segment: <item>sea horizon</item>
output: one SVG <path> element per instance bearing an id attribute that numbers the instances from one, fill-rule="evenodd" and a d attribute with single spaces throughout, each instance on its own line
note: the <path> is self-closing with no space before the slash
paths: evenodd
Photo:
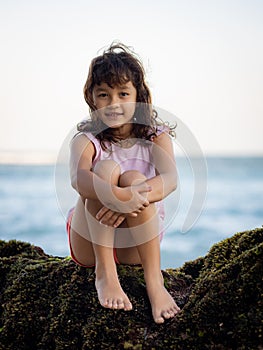
<path id="1" fill-rule="evenodd" d="M 36 151 L 32 150 L 28 151 L 18 150 L 7 150 L 1 151 L 0 149 L 0 164 L 3 165 L 55 165 L 58 159 L 59 155 L 59 151 Z M 244 153 L 238 152 L 205 152 L 201 155 L 205 158 L 263 158 L 263 152 Z M 183 152 L 177 151 L 176 158 L 184 158 L 186 157 Z M 192 158 L 196 158 L 193 155 Z"/>

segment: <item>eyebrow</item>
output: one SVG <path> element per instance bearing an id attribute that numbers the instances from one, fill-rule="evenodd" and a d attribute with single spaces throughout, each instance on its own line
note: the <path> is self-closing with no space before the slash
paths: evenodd
<path id="1" fill-rule="evenodd" d="M 112 89 L 109 87 L 103 88 L 99 86 L 96 87 L 96 85 L 94 89 L 96 92 L 99 92 L 107 90 L 107 88 L 108 88 Z M 117 88 L 122 89 L 130 90 L 131 88 L 129 86 L 125 85 L 118 86 L 117 84 Z"/>
<path id="2" fill-rule="evenodd" d="M 94 90 L 97 92 L 105 91 L 107 89 L 99 87 L 95 87 Z"/>
<path id="3" fill-rule="evenodd" d="M 121 89 L 130 89 L 130 87 L 126 85 L 117 86 Z"/>

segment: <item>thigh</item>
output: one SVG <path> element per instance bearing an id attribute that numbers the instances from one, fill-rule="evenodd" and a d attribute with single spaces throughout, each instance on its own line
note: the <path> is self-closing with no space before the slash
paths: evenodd
<path id="1" fill-rule="evenodd" d="M 85 214 L 84 204 L 81 198 L 79 198 L 72 217 L 70 230 L 69 233 L 69 241 L 71 253 L 73 260 L 77 263 L 87 266 L 91 266 L 95 264 L 95 259 L 92 242 L 91 243 L 89 230 L 86 219 Z"/>

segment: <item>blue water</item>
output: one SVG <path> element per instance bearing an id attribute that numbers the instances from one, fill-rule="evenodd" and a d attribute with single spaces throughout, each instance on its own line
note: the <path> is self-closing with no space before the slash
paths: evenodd
<path id="1" fill-rule="evenodd" d="M 178 168 L 180 184 L 178 191 L 167 199 L 165 204 L 167 215 L 167 231 L 161 246 L 162 260 L 162 268 L 181 266 L 184 262 L 206 254 L 213 244 L 238 232 L 255 228 L 263 225 L 263 158 L 212 158 L 206 158 L 208 173 L 206 200 L 203 204 L 203 209 L 195 223 L 187 232 L 182 232 L 183 223 L 186 219 L 194 189 L 194 178 L 188 163 L 183 159 L 178 159 Z M 65 219 L 58 204 L 54 178 L 54 166 L 0 165 L 0 239 L 8 240 L 15 239 L 29 242 L 43 248 L 46 253 L 59 256 L 65 256 L 69 255 L 68 245 L 65 230 Z M 179 190 L 181 194 L 180 201 L 178 197 Z M 203 203 L 199 203 L 200 208 Z"/>

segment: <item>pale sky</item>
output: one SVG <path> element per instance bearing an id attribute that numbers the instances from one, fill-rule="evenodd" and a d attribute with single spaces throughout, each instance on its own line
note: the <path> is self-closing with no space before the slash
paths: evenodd
<path id="1" fill-rule="evenodd" d="M 47 151 L 58 152 L 64 140 L 76 123 L 88 116 L 88 107 L 84 100 L 82 91 L 91 59 L 97 55 L 100 49 L 107 46 L 114 40 L 119 40 L 132 47 L 141 57 L 147 72 L 147 80 L 152 91 L 154 104 L 179 118 L 191 131 L 198 141 L 203 152 L 211 154 L 263 155 L 263 0 L 161 0 L 106 1 L 74 0 L 0 0 L 0 34 L 1 38 L 0 73 L 0 109 L 1 117 L 0 140 L 0 151 Z"/>

